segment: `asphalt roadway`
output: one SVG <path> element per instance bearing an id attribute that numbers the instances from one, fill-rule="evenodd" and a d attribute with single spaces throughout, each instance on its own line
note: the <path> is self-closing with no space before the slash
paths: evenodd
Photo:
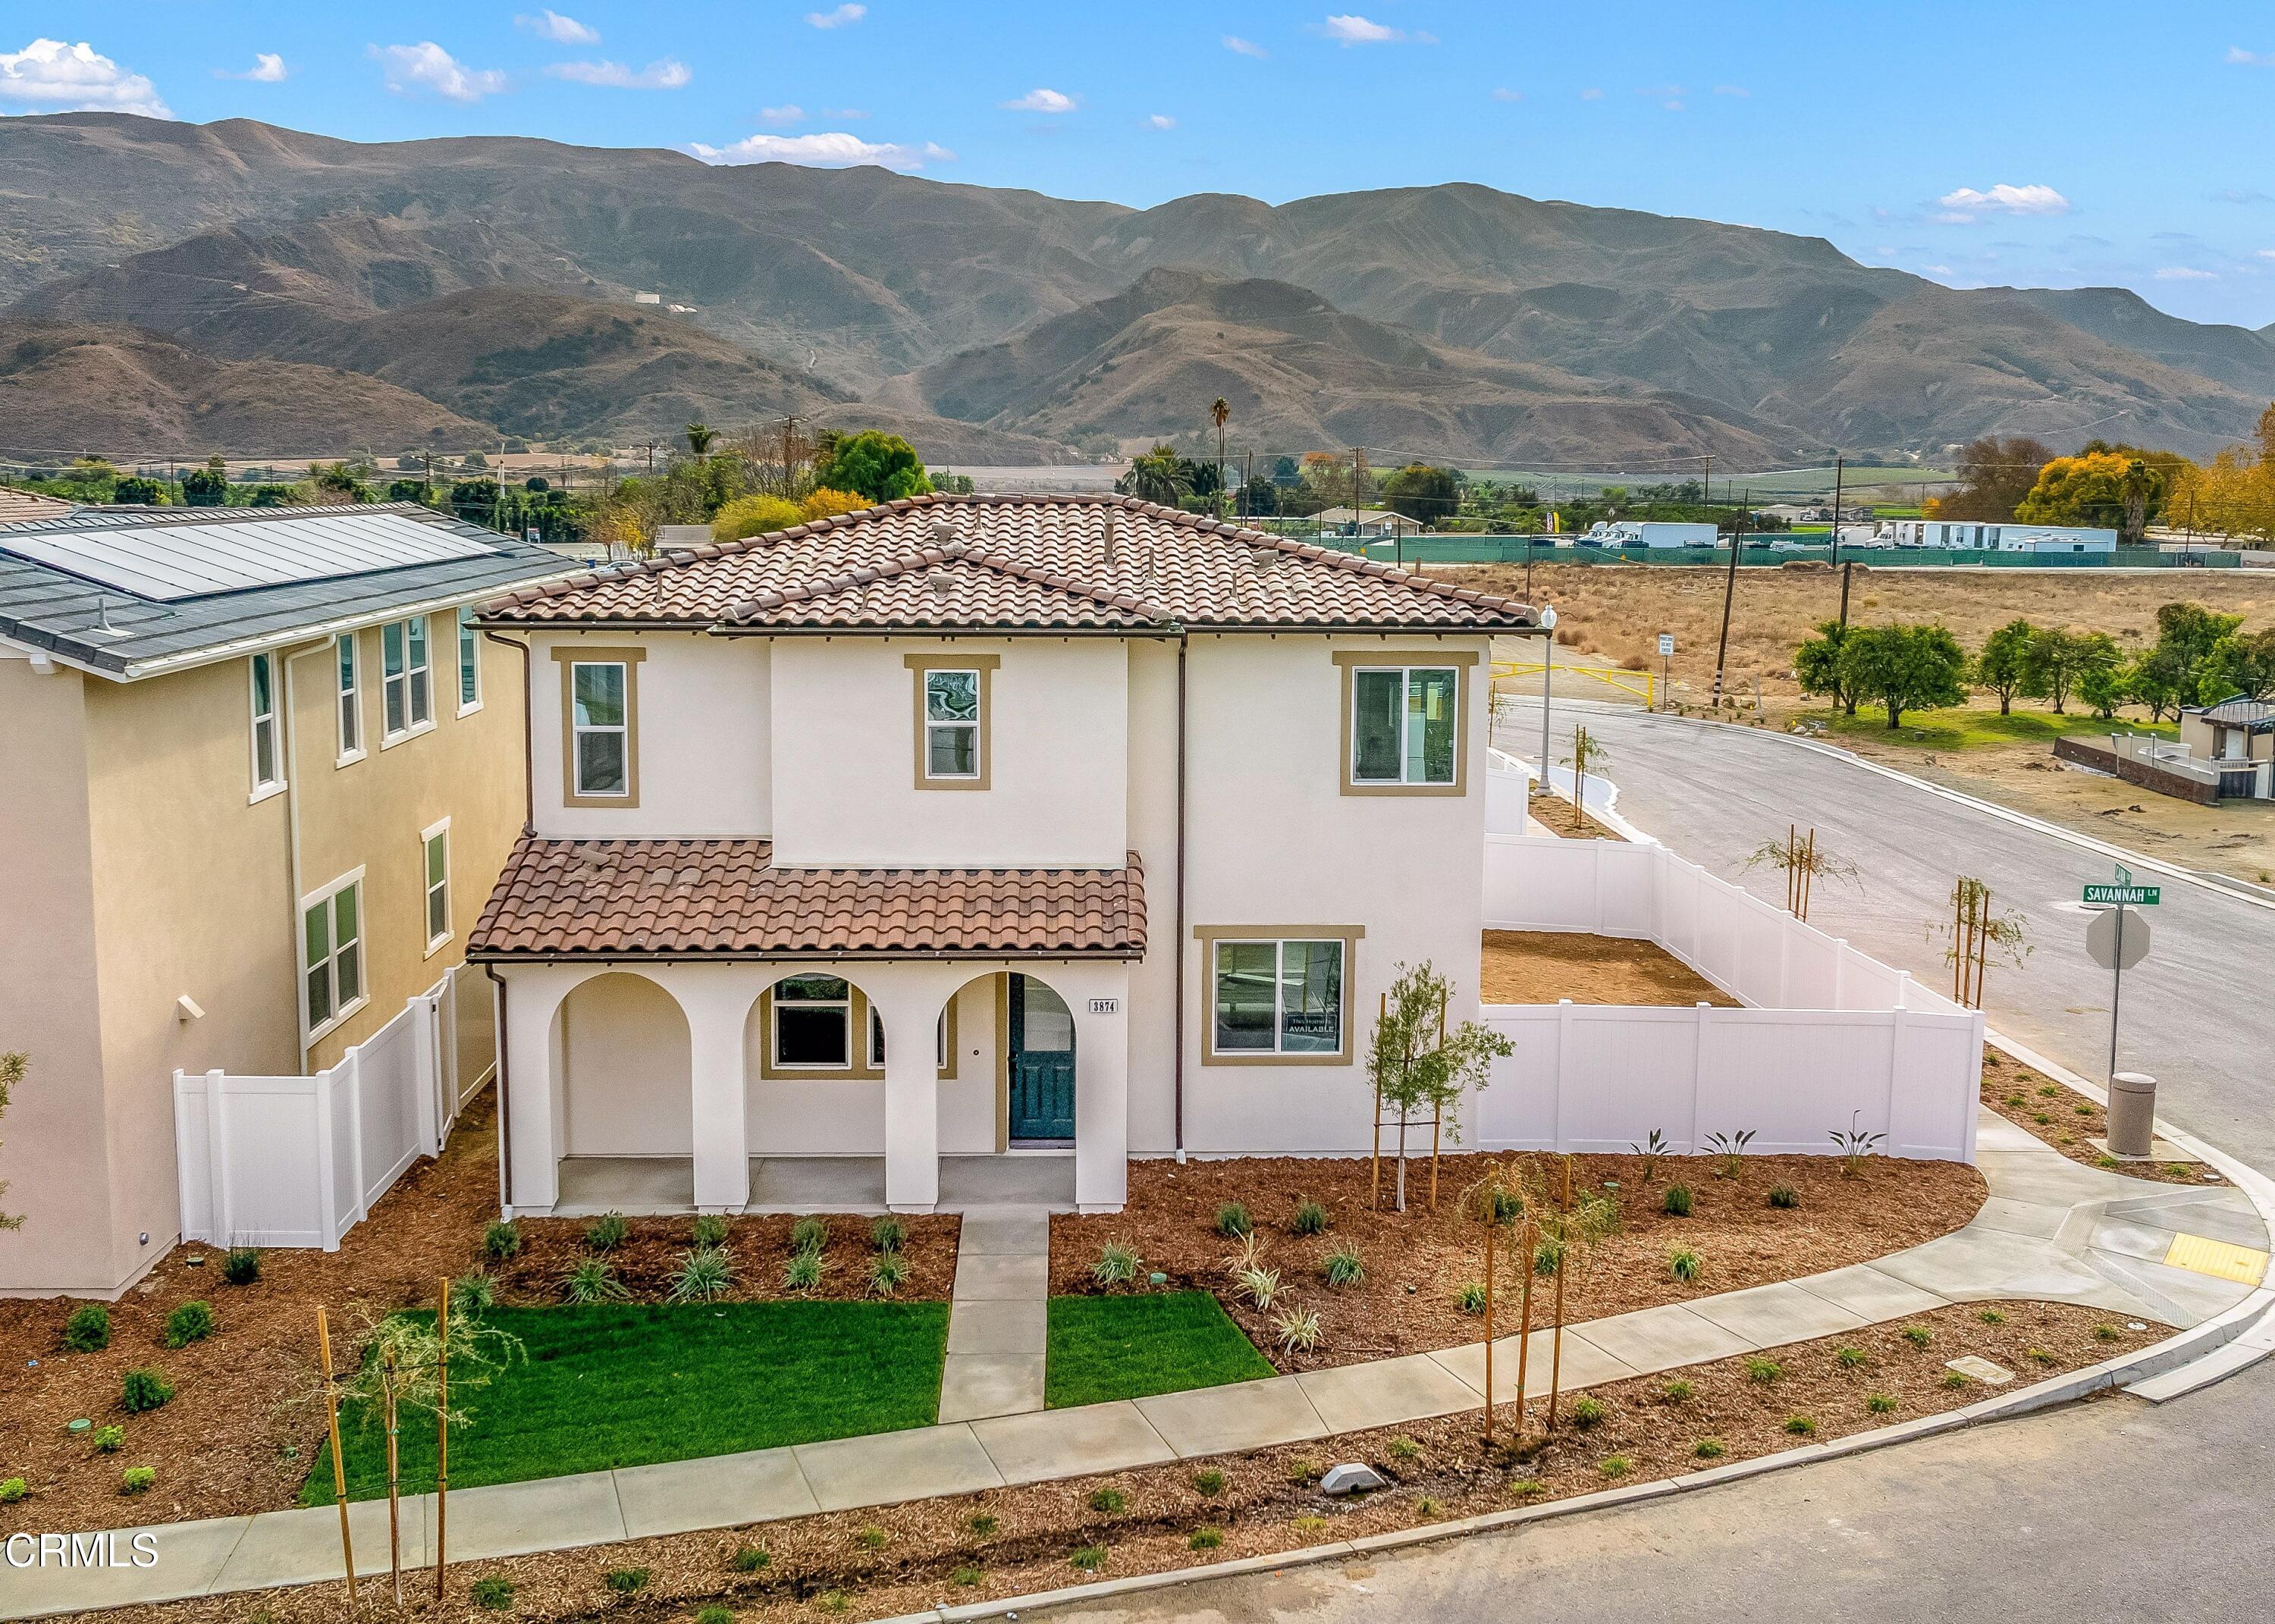
<path id="1" fill-rule="evenodd" d="M 1198 1583 L 1054 1613 L 1100 1624 L 1170 1620 L 1366 1624 L 1389 1620 L 1935 1620 L 1942 1624 L 2096 1624 L 2101 1620 L 2256 1620 L 2275 1616 L 2275 1363 L 2156 1409 L 2125 1395 L 1623 1508 L 1555 1519 L 1379 1560 Z M 1745 857 L 1797 821 L 1861 870 L 1861 887 L 1819 884 L 1810 920 L 1935 987 L 1950 986 L 1939 937 L 1955 875 L 1966 872 L 1990 884 L 1996 906 L 2022 914 L 2032 949 L 2019 967 L 1993 964 L 1984 991 L 1994 1026 L 2092 1078 L 2108 1070 L 2110 978 L 2085 956 L 2081 885 L 2112 877 L 2107 856 L 1783 737 L 1593 706 L 1584 721 L 1605 744 L 1621 813 L 1681 854 L 1777 902 L 1783 878 Z M 2120 1068 L 2159 1077 L 2159 1114 L 2265 1171 L 2275 1171 L 2275 1124 L 2265 1107 L 2275 1075 L 2275 909 L 2143 865 L 2135 879 L 2163 887 L 2150 960 L 2125 977 Z M 1538 709 L 1520 706 L 1496 740 L 1528 758 L 1538 751 Z M 1564 757 L 1573 710 L 1554 719 L 1555 755 Z"/>

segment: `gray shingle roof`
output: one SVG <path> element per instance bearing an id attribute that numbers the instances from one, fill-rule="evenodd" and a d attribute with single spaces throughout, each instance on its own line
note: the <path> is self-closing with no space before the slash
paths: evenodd
<path id="1" fill-rule="evenodd" d="M 260 525 L 310 514 L 306 506 L 254 510 L 162 509 L 132 512 L 88 509 L 64 517 L 0 526 L 0 636 L 123 679 L 198 663 L 242 647 L 274 644 L 322 626 L 373 620 L 418 604 L 479 601 L 506 589 L 571 572 L 575 566 L 541 546 L 492 533 L 410 503 L 327 510 L 327 516 L 351 521 L 366 515 L 404 515 L 487 546 L 480 555 L 165 601 L 145 598 L 25 557 L 10 548 L 15 539 L 94 527 L 215 524 Z"/>

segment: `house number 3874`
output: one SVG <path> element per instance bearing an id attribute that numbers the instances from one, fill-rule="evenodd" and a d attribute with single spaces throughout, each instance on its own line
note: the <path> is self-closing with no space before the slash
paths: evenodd
<path id="1" fill-rule="evenodd" d="M 1118 999 L 1111 998 L 1092 998 L 1088 1001 L 1088 1012 L 1093 1015 L 1113 1015 L 1118 1013 L 1120 1006 Z"/>

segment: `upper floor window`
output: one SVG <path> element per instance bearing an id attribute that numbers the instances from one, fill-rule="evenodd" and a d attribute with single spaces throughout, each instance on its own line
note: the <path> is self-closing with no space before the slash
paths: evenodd
<path id="1" fill-rule="evenodd" d="M 911 654 L 906 657 L 916 684 L 916 786 L 920 789 L 987 789 L 990 776 L 989 716 L 992 673 L 1000 661 L 996 654 Z"/>
<path id="2" fill-rule="evenodd" d="M 364 998 L 360 926 L 360 883 L 364 871 L 358 869 L 303 902 L 303 962 L 306 1027 L 312 1039 L 361 1008 Z"/>
<path id="3" fill-rule="evenodd" d="M 336 651 L 337 738 L 337 759 L 343 765 L 364 756 L 361 730 L 359 658 L 356 634 L 348 632 L 338 637 Z"/>
<path id="4" fill-rule="evenodd" d="M 382 675 L 385 736 L 389 739 L 430 724 L 433 719 L 431 675 L 427 618 L 421 616 L 385 625 L 382 631 Z"/>
<path id="5" fill-rule="evenodd" d="M 427 952 L 431 954 L 449 940 L 451 933 L 450 896 L 449 819 L 444 820 L 422 832 L 422 869 L 424 884 Z"/>
<path id="6" fill-rule="evenodd" d="M 249 661 L 251 739 L 251 762 L 253 796 L 256 799 L 282 788 L 283 782 L 277 702 L 278 661 L 273 653 L 261 653 L 252 655 Z"/>
<path id="7" fill-rule="evenodd" d="M 481 701 L 480 651 L 473 608 L 462 605 L 457 615 L 458 672 L 458 714 L 462 715 L 480 707 Z"/>
<path id="8" fill-rule="evenodd" d="M 639 805 L 639 672 L 646 651 L 637 647 L 600 647 L 562 646 L 552 651 L 563 674 L 562 706 L 563 796 L 565 805 L 628 808 Z"/>
<path id="9" fill-rule="evenodd" d="M 1332 656 L 1342 670 L 1343 724 L 1342 779 L 1344 794 L 1461 795 L 1465 793 L 1467 745 L 1460 707 L 1464 671 L 1478 659 L 1474 652 L 1432 653 L 1426 659 L 1344 651 Z"/>

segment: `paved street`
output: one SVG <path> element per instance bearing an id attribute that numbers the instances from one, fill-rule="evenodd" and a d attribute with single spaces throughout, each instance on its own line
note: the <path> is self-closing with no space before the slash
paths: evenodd
<path id="1" fill-rule="evenodd" d="M 1620 787 L 1619 810 L 1675 851 L 1774 901 L 1782 897 L 1782 879 L 1773 868 L 1743 869 L 1746 855 L 1795 822 L 1818 827 L 1821 844 L 1862 870 L 1862 888 L 1819 882 L 1810 920 L 1933 986 L 1949 987 L 1942 940 L 1928 932 L 1947 918 L 1954 875 L 1969 872 L 1991 884 L 1996 907 L 2022 912 L 2033 949 L 2019 970 L 1993 962 L 1986 978 L 1986 1005 L 1996 1027 L 2098 1081 L 2107 1070 L 2110 977 L 2085 957 L 2080 885 L 2112 877 L 2106 857 L 1775 736 L 1592 706 L 1585 723 L 1608 747 L 1607 775 Z M 2263 1169 L 2275 1172 L 2275 1001 L 2265 996 L 2264 978 L 2275 962 L 2275 909 L 2144 870 L 2139 879 L 2163 886 L 2150 959 L 2125 978 L 2121 1067 L 2159 1077 L 2159 1114 Z M 1538 752 L 1538 706 L 1525 701 L 1497 731 L 1497 744 L 1531 758 Z M 1564 758 L 1576 710 L 1560 710 L 1553 721 L 1556 756 Z"/>

